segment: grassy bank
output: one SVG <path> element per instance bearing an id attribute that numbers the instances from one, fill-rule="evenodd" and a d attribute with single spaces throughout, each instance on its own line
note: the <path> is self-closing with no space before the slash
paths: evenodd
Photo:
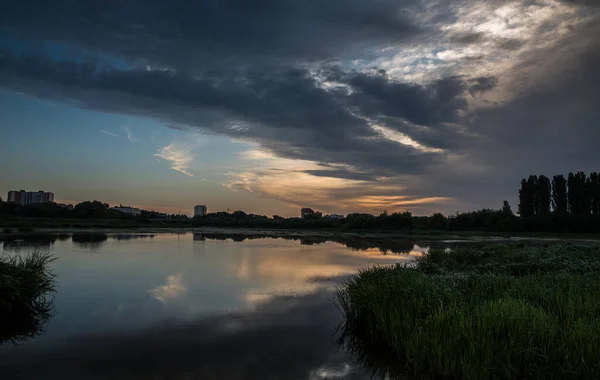
<path id="1" fill-rule="evenodd" d="M 51 315 L 53 301 L 49 296 L 54 290 L 54 275 L 50 270 L 49 265 L 53 258 L 49 254 L 41 253 L 34 253 L 22 256 L 18 255 L 12 256 L 0 255 L 0 344 L 5 341 L 15 342 L 36 335 L 40 330 L 42 325 Z"/>
<path id="2" fill-rule="evenodd" d="M 363 271 L 338 292 L 337 300 L 346 316 L 341 328 L 341 340 L 359 360 L 376 371 L 392 374 L 408 373 L 446 379 L 600 379 L 600 285 L 600 246 L 581 246 L 569 244 L 557 244 L 545 247 L 497 246 L 480 249 L 460 249 L 452 252 L 434 251 L 419 260 L 416 267 L 375 268 Z"/>

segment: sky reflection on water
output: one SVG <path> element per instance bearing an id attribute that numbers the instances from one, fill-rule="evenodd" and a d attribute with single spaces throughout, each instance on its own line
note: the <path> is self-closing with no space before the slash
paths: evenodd
<path id="1" fill-rule="evenodd" d="M 44 248 L 58 257 L 53 264 L 58 284 L 54 317 L 45 325 L 43 334 L 16 347 L 5 345 L 0 347 L 0 372 L 23 378 L 94 378 L 135 379 L 139 378 L 190 379 L 276 379 L 360 379 L 364 374 L 353 367 L 347 356 L 334 343 L 335 328 L 340 319 L 339 312 L 331 301 L 331 290 L 359 268 L 410 261 L 411 255 L 383 254 L 379 248 L 353 249 L 334 242 L 315 244 L 291 240 L 266 238 L 240 241 L 197 238 L 192 235 L 158 234 L 134 238 L 123 235 L 90 234 L 57 238 L 36 237 L 32 239 L 4 241 L 2 248 L 8 254 Z"/>

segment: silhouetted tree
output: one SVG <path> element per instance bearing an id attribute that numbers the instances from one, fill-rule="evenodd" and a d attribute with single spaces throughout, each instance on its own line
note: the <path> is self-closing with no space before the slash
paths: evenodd
<path id="1" fill-rule="evenodd" d="M 504 216 L 510 217 L 514 216 L 512 209 L 508 201 L 506 200 L 504 200 L 502 210 L 502 214 L 503 212 Z"/>
<path id="2" fill-rule="evenodd" d="M 589 191 L 590 189 L 591 207 L 591 213 L 594 215 L 600 215 L 600 174 L 595 172 L 590 173 L 590 186 Z"/>
<path id="3" fill-rule="evenodd" d="M 428 227 L 434 229 L 438 230 L 442 230 L 446 229 L 446 226 L 447 222 L 446 218 L 443 214 L 439 213 L 434 213 L 429 219 Z"/>
<path id="4" fill-rule="evenodd" d="M 245 219 L 247 216 L 248 215 L 244 212 L 239 210 L 232 213 L 232 217 L 236 219 Z"/>
<path id="5" fill-rule="evenodd" d="M 519 191 L 519 206 L 518 206 L 520 217 L 530 217 L 534 215 L 535 211 L 535 197 L 537 177 L 535 176 L 531 176 L 527 179 L 523 179 L 521 182 L 521 188 Z"/>
<path id="6" fill-rule="evenodd" d="M 590 215 L 592 210 L 593 190 L 594 184 L 592 183 L 592 179 L 588 177 L 585 182 L 584 189 L 584 196 L 582 202 L 583 211 L 583 215 Z"/>
<path id="7" fill-rule="evenodd" d="M 586 174 L 582 172 L 579 172 L 575 174 L 569 172 L 568 179 L 568 193 L 569 213 L 576 215 L 585 215 L 589 214 L 590 210 L 589 193 L 587 189 L 588 186 Z"/>
<path id="8" fill-rule="evenodd" d="M 568 212 L 574 214 L 578 214 L 579 209 L 578 200 L 578 195 L 577 197 L 578 190 L 577 181 L 573 173 L 568 173 Z"/>
<path id="9" fill-rule="evenodd" d="M 552 205 L 554 213 L 562 214 L 566 214 L 568 211 L 567 188 L 567 181 L 563 175 L 554 175 L 552 182 Z"/>
<path id="10" fill-rule="evenodd" d="M 549 178 L 542 175 L 537 178 L 536 184 L 535 201 L 535 207 L 536 215 L 545 216 L 550 214 L 551 192 L 551 187 Z"/>
<path id="11" fill-rule="evenodd" d="M 106 216 L 109 205 L 98 201 L 86 201 L 78 204 L 73 208 L 73 212 L 76 216 L 93 218 Z"/>

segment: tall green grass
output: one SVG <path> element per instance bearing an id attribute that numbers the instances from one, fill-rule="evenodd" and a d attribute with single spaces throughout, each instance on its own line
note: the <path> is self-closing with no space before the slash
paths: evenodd
<path id="1" fill-rule="evenodd" d="M 55 289 L 55 277 L 50 268 L 50 264 L 54 259 L 51 255 L 46 253 L 35 252 L 27 255 L 0 255 L 0 344 L 5 341 L 16 342 L 36 335 L 40 331 L 43 324 L 51 315 L 53 307 L 53 297 L 51 296 Z"/>
<path id="2" fill-rule="evenodd" d="M 344 314 L 344 321 L 340 328 L 340 339 L 359 361 L 380 373 L 424 375 L 442 379 L 600 379 L 600 247 L 559 244 L 546 247 L 499 246 L 476 250 L 462 249 L 450 252 L 434 251 L 419 259 L 416 266 L 378 267 L 363 271 L 337 292 L 337 301 Z"/>

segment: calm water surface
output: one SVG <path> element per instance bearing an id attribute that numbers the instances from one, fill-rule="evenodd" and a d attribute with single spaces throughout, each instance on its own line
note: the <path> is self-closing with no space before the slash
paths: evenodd
<path id="1" fill-rule="evenodd" d="M 3 242 L 0 250 L 8 254 L 38 250 L 49 251 L 58 258 L 52 265 L 58 279 L 54 315 L 44 326 L 44 332 L 37 337 L 14 346 L 6 343 L 0 346 L 0 378 L 144 379 L 367 379 L 371 376 L 361 371 L 335 343 L 335 330 L 341 316 L 331 300 L 332 292 L 341 281 L 361 268 L 410 261 L 423 250 L 409 244 L 405 254 L 383 254 L 379 248 L 354 249 L 334 242 L 307 245 L 306 241 L 267 238 L 240 241 L 211 239 L 201 234 L 182 234 L 129 235 L 125 234 L 84 234 L 34 237 Z"/>

